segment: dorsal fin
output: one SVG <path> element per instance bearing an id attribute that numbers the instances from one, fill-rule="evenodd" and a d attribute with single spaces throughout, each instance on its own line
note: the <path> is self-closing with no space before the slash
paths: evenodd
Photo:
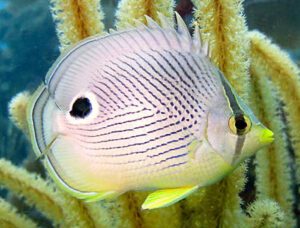
<path id="1" fill-rule="evenodd" d="M 201 52 L 206 56 L 209 58 L 211 57 L 211 53 L 209 47 L 209 43 L 207 42 L 203 42 L 201 35 L 201 33 L 198 25 L 197 24 L 193 27 L 195 28 L 193 35 L 193 44 L 196 50 L 200 51 Z"/>
<path id="2" fill-rule="evenodd" d="M 160 21 L 161 27 L 164 29 L 170 30 L 174 30 L 174 28 L 169 21 L 167 17 L 165 17 L 162 13 L 158 12 L 157 15 L 158 13 L 158 17 Z"/>
<path id="3" fill-rule="evenodd" d="M 138 29 L 142 28 L 146 28 L 147 26 L 141 21 L 137 19 L 135 19 L 133 20 L 136 28 Z"/>
<path id="4" fill-rule="evenodd" d="M 193 44 L 195 48 L 195 49 L 199 50 L 201 49 L 201 45 L 202 41 L 199 27 L 200 26 L 196 25 L 195 28 L 193 35 Z"/>
<path id="5" fill-rule="evenodd" d="M 176 12 L 175 13 L 177 24 L 177 29 L 179 33 L 183 35 L 186 39 L 188 39 L 189 42 L 192 42 L 191 37 L 191 36 L 187 27 L 184 21 L 180 15 Z"/>
<path id="6" fill-rule="evenodd" d="M 150 17 L 146 15 L 145 16 L 147 23 L 147 25 L 149 28 L 156 29 L 160 27 L 157 23 L 158 22 L 156 22 Z"/>
<path id="7" fill-rule="evenodd" d="M 113 34 L 117 32 L 117 31 L 111 28 L 109 28 L 108 32 L 109 30 L 109 34 Z"/>
<path id="8" fill-rule="evenodd" d="M 204 42 L 202 47 L 202 51 L 205 55 L 205 56 L 209 57 L 209 46 L 208 42 Z"/>

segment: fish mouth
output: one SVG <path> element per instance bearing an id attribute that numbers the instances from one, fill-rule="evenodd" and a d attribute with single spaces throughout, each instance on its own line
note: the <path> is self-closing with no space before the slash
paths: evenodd
<path id="1" fill-rule="evenodd" d="M 274 133 L 270 130 L 266 128 L 262 130 L 259 138 L 260 142 L 264 144 L 268 144 L 274 141 Z"/>

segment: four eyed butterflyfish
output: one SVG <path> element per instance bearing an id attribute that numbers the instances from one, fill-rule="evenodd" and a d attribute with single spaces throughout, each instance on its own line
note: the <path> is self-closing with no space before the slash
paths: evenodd
<path id="1" fill-rule="evenodd" d="M 34 94 L 28 109 L 28 118 L 32 143 L 35 152 L 43 161 L 50 175 L 59 186 L 77 198 L 89 201 L 112 199 L 128 191 L 153 191 L 146 199 L 142 206 L 143 210 L 168 206 L 186 197 L 200 188 L 216 182 L 232 171 L 243 161 L 257 150 L 273 141 L 273 133 L 269 130 L 257 119 L 249 108 L 240 98 L 220 71 L 210 61 L 207 45 L 202 45 L 198 28 L 192 38 L 181 17 L 177 15 L 177 30 L 169 26 L 167 20 L 161 16 L 161 26 L 148 17 L 147 24 L 121 31 L 116 31 L 106 35 L 92 37 L 82 41 L 58 58 L 46 76 L 45 82 Z"/>

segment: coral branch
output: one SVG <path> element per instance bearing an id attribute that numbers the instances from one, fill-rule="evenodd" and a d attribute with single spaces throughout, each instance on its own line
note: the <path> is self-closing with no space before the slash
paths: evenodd
<path id="1" fill-rule="evenodd" d="M 125 210 L 127 210 L 128 214 L 132 219 L 132 220 L 136 221 L 135 227 L 147 227 L 151 228 L 160 227 L 179 227 L 182 221 L 180 204 L 173 205 L 169 207 L 155 210 L 150 210 L 141 211 L 141 206 L 149 192 L 143 193 L 132 193 L 130 192 L 125 195 L 125 200 L 128 206 Z"/>
<path id="2" fill-rule="evenodd" d="M 251 40 L 251 55 L 253 68 L 260 70 L 260 75 L 266 75 L 270 77 L 274 83 L 279 88 L 279 92 L 285 104 L 284 109 L 287 116 L 287 123 L 296 157 L 298 185 L 300 182 L 300 133 L 299 135 L 300 127 L 300 85 L 299 70 L 295 64 L 290 59 L 286 53 L 279 49 L 279 47 L 274 44 L 259 32 L 250 32 L 249 36 Z"/>
<path id="3" fill-rule="evenodd" d="M 127 203 L 122 200 L 123 196 L 121 196 L 121 197 L 114 201 L 103 201 L 92 203 L 90 203 L 86 205 L 89 212 L 94 221 L 95 227 L 101 227 L 105 228 L 116 227 L 120 227 L 129 228 L 134 227 L 134 221 L 131 220 L 131 217 L 128 217 L 126 212 L 125 214 L 123 209 L 127 207 Z"/>
<path id="4" fill-rule="evenodd" d="M 50 186 L 40 178 L 32 174 L 27 173 L 24 169 L 20 169 L 14 166 L 9 162 L 4 160 L 0 160 L 0 184 L 3 185 L 19 195 L 24 196 L 30 205 L 34 205 L 48 217 L 56 221 L 61 221 L 63 218 L 63 213 L 61 207 L 57 206 L 57 204 L 53 199 L 59 199 L 56 193 L 52 190 Z"/>
<path id="5" fill-rule="evenodd" d="M 245 216 L 240 208 L 240 199 L 238 196 L 239 192 L 243 189 L 245 182 L 244 174 L 245 170 L 245 165 L 242 165 L 229 176 L 225 179 L 213 185 L 201 190 L 193 196 L 188 197 L 182 207 L 183 213 L 184 213 L 183 220 L 184 227 L 231 227 L 233 223 L 238 227 L 243 227 L 244 223 Z"/>
<path id="6" fill-rule="evenodd" d="M 123 0 L 119 2 L 118 10 L 116 15 L 117 19 L 116 27 L 119 29 L 125 28 L 129 25 L 136 25 L 136 20 L 137 20 L 146 24 L 145 15 L 147 15 L 155 20 L 159 22 L 158 17 L 158 12 L 162 13 L 165 16 L 172 22 L 173 21 L 174 5 L 174 0 Z"/>
<path id="7" fill-rule="evenodd" d="M 249 212 L 250 217 L 248 220 L 248 226 L 251 228 L 267 228 L 282 227 L 284 223 L 284 214 L 281 210 L 277 203 L 271 200 L 265 199 L 263 200 L 258 200 L 251 205 L 248 209 L 248 214 Z M 291 226 L 286 226 L 289 227 Z"/>
<path id="8" fill-rule="evenodd" d="M 274 86 L 270 80 L 263 75 L 263 72 L 253 66 L 251 68 L 251 74 L 253 79 L 257 104 L 260 104 L 259 111 L 260 120 L 270 128 L 275 133 L 275 139 L 272 145 L 256 154 L 256 185 L 259 199 L 268 198 L 275 200 L 285 212 L 285 224 L 289 224 L 290 228 L 295 226 L 293 211 L 293 203 L 291 169 L 290 170 L 291 160 L 289 154 L 287 142 L 287 136 L 284 124 L 281 118 L 280 107 L 282 106 L 279 102 L 279 96 Z"/>
<path id="9" fill-rule="evenodd" d="M 86 209 L 84 204 L 80 201 L 61 192 L 50 183 L 45 181 L 38 176 L 27 172 L 26 170 L 13 166 L 10 162 L 0 159 L 0 185 L 4 186 L 19 196 L 23 196 L 29 205 L 33 205 L 41 212 L 49 218 L 53 220 L 55 224 L 64 224 L 70 226 L 79 225 L 82 227 L 95 227 Z"/>
<path id="10" fill-rule="evenodd" d="M 8 227 L 27 228 L 33 228 L 37 227 L 37 224 L 30 219 L 23 215 L 19 215 L 17 212 L 16 208 L 15 208 L 7 202 L 6 202 L 2 199 L 0 199 L 0 226 L 3 227 Z"/>
<path id="11" fill-rule="evenodd" d="M 27 110 L 26 112 L 28 101 L 29 103 L 30 95 L 29 93 L 25 91 L 26 92 L 22 92 L 18 93 L 15 97 L 13 97 L 9 104 L 9 113 L 11 121 L 21 130 L 22 130 L 28 137 L 29 133 L 26 120 L 26 116 Z"/>
<path id="12" fill-rule="evenodd" d="M 56 23 L 57 34 L 60 42 L 60 48 L 61 52 L 71 45 L 76 43 L 85 38 L 97 34 L 102 33 L 104 29 L 104 24 L 101 22 L 104 16 L 101 10 L 100 1 L 94 0 L 51 0 L 51 9 L 53 18 Z"/>
<path id="13" fill-rule="evenodd" d="M 209 43 L 213 61 L 225 75 L 240 95 L 246 100 L 249 90 L 249 84 L 248 86 L 249 78 L 248 72 L 249 64 L 249 42 L 247 36 L 247 29 L 244 16 L 243 15 L 242 1 L 238 0 L 193 0 L 194 5 L 198 8 L 195 12 L 195 26 L 200 26 L 201 36 L 204 41 Z"/>
<path id="14" fill-rule="evenodd" d="M 113 201 L 103 201 L 90 204 L 87 204 L 87 207 L 94 220 L 96 227 L 122 227 L 126 228 L 137 227 L 151 228 L 160 227 L 180 227 L 182 220 L 181 213 L 181 208 L 179 204 L 173 205 L 167 208 L 160 209 L 148 211 L 149 210 L 143 211 L 141 209 L 141 205 L 149 193 L 145 192 L 141 192 L 137 193 L 129 192 L 119 197 Z"/>

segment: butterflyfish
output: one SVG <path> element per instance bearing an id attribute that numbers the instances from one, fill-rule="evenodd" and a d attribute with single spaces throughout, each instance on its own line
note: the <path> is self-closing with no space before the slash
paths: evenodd
<path id="1" fill-rule="evenodd" d="M 28 120 L 33 148 L 37 156 L 41 157 L 49 174 L 60 187 L 76 197 L 89 202 L 106 199 L 113 199 L 128 191 L 151 191 L 143 204 L 141 209 L 151 209 L 169 206 L 188 196 L 200 188 L 217 182 L 236 168 L 239 164 L 258 150 L 273 141 L 273 133 L 258 120 L 250 109 L 241 99 L 219 69 L 210 61 L 208 45 L 202 44 L 198 27 L 192 37 L 181 17 L 177 15 L 177 29 L 170 27 L 167 20 L 161 15 L 161 26 L 147 16 L 147 24 L 121 31 L 114 31 L 108 34 L 91 37 L 80 42 L 58 58 L 49 71 L 43 84 L 35 92 L 28 108 Z"/>

